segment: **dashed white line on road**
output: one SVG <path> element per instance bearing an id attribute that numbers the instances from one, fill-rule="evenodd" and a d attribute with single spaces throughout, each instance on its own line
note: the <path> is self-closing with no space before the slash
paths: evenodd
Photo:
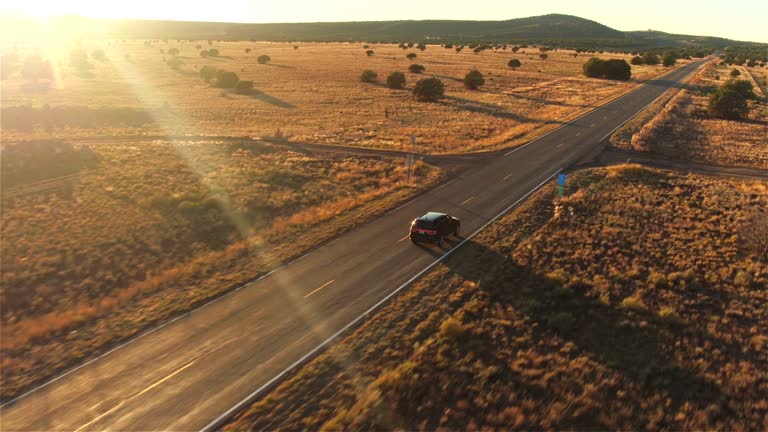
<path id="1" fill-rule="evenodd" d="M 474 196 L 472 196 L 465 200 L 461 203 L 460 202 L 460 206 L 462 206 L 468 203 L 474 199 Z"/>
<path id="2" fill-rule="evenodd" d="M 317 292 L 335 282 L 335 279 L 331 280 L 332 281 L 327 282 L 318 288 L 316 289 L 304 296 L 305 299 L 309 297 Z"/>

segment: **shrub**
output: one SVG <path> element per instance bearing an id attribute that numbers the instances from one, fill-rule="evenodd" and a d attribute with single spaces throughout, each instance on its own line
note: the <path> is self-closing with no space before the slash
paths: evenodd
<path id="1" fill-rule="evenodd" d="M 201 50 L 199 54 L 201 58 L 202 57 L 204 58 L 208 57 L 208 51 L 206 50 Z"/>
<path id="2" fill-rule="evenodd" d="M 216 77 L 217 73 L 217 69 L 216 68 L 212 66 L 207 65 L 200 68 L 199 73 L 201 78 L 205 80 L 206 83 L 211 82 L 209 81 Z"/>
<path id="3" fill-rule="evenodd" d="M 424 72 L 425 71 L 425 67 L 423 65 L 419 64 L 411 64 L 409 67 L 409 71 L 412 73 L 419 74 Z"/>
<path id="4" fill-rule="evenodd" d="M 251 53 L 252 49 L 251 48 L 247 48 L 244 50 L 246 54 L 247 54 Z"/>
<path id="5" fill-rule="evenodd" d="M 100 49 L 96 49 L 91 53 L 91 57 L 96 60 L 98 61 L 102 61 L 102 62 L 107 60 L 104 50 Z"/>
<path id="6" fill-rule="evenodd" d="M 624 59 L 616 59 L 604 60 L 593 57 L 584 64 L 583 68 L 585 76 L 593 78 L 600 78 L 618 80 L 629 80 L 631 76 L 631 67 Z"/>
<path id="7" fill-rule="evenodd" d="M 374 55 L 374 51 L 369 49 L 365 52 L 368 57 L 369 55 L 369 57 Z"/>
<path id="8" fill-rule="evenodd" d="M 663 66 L 668 67 L 672 66 L 676 63 L 677 59 L 677 57 L 675 53 L 671 52 L 665 52 L 662 61 Z"/>
<path id="9" fill-rule="evenodd" d="M 172 56 L 176 56 L 180 53 L 179 49 L 175 48 L 170 48 L 167 52 L 168 54 Z"/>
<path id="10" fill-rule="evenodd" d="M 84 72 L 89 70 L 93 68 L 93 66 L 88 60 L 88 56 L 84 50 L 74 50 L 70 52 L 70 66 L 74 67 L 79 72 Z"/>
<path id="11" fill-rule="evenodd" d="M 392 71 L 388 76 L 386 82 L 388 87 L 392 89 L 400 89 L 404 88 L 406 81 L 406 77 L 404 73 L 397 71 Z"/>
<path id="12" fill-rule="evenodd" d="M 267 55 L 260 55 L 257 59 L 258 63 L 262 64 L 266 64 L 270 62 L 271 61 L 271 57 Z"/>
<path id="13" fill-rule="evenodd" d="M 540 53 L 539 56 L 542 60 L 546 60 L 548 58 L 548 54 L 544 53 Z"/>
<path id="14" fill-rule="evenodd" d="M 417 58 L 417 54 L 413 53 L 408 53 L 405 57 L 411 60 Z"/>
<path id="15" fill-rule="evenodd" d="M 647 65 L 658 65 L 659 63 L 659 56 L 654 53 L 650 52 L 643 54 L 643 63 Z"/>
<path id="16" fill-rule="evenodd" d="M 298 45 L 294 45 L 293 48 L 294 50 L 298 50 L 299 48 L 299 46 Z"/>
<path id="17" fill-rule="evenodd" d="M 559 312 L 548 317 L 547 321 L 548 325 L 554 328 L 561 333 L 565 333 L 573 327 L 575 320 L 572 314 L 567 312 Z"/>
<path id="18" fill-rule="evenodd" d="M 735 78 L 741 75 L 740 71 L 737 69 L 732 69 L 730 73 L 730 76 Z"/>
<path id="19" fill-rule="evenodd" d="M 630 61 L 631 65 L 644 65 L 643 58 L 637 55 L 635 55 Z"/>
<path id="20" fill-rule="evenodd" d="M 647 307 L 640 297 L 638 295 L 634 295 L 623 299 L 620 305 L 620 308 L 630 310 L 637 312 L 642 312 L 647 311 Z"/>
<path id="21" fill-rule="evenodd" d="M 516 59 L 510 59 L 507 65 L 514 70 L 517 68 L 518 68 L 522 65 L 521 64 L 520 60 Z"/>
<path id="22" fill-rule="evenodd" d="M 24 78 L 35 80 L 40 79 L 53 79 L 53 71 L 50 62 L 45 60 L 39 54 L 32 54 L 25 59 L 21 73 Z"/>
<path id="23" fill-rule="evenodd" d="M 378 76 L 376 72 L 372 70 L 364 70 L 362 73 L 360 78 L 362 82 L 369 83 L 373 83 L 377 81 Z"/>
<path id="24" fill-rule="evenodd" d="M 466 329 L 459 321 L 452 317 L 448 317 L 441 323 L 440 328 L 440 335 L 444 338 L 450 340 L 455 340 L 460 338 L 466 333 Z"/>
<path id="25" fill-rule="evenodd" d="M 218 57 L 220 54 L 219 50 L 214 48 L 212 48 L 208 50 L 207 55 L 213 57 Z"/>
<path id="26" fill-rule="evenodd" d="M 659 310 L 658 315 L 661 320 L 674 325 L 682 325 L 685 321 L 677 313 L 673 308 L 668 307 L 664 307 Z"/>
<path id="27" fill-rule="evenodd" d="M 419 50 L 424 51 L 426 49 L 426 45 L 423 43 L 419 43 L 417 46 L 417 47 Z"/>
<path id="28" fill-rule="evenodd" d="M 738 80 L 732 79 L 725 82 L 721 87 L 722 89 L 727 90 L 731 90 L 735 91 L 739 94 L 746 99 L 757 99 L 757 95 L 755 94 L 752 82 L 747 80 Z"/>
<path id="29" fill-rule="evenodd" d="M 216 75 L 216 79 L 215 86 L 221 88 L 231 88 L 235 87 L 239 79 L 238 75 L 234 72 L 226 71 L 222 70 L 218 70 Z"/>
<path id="30" fill-rule="evenodd" d="M 254 85 L 253 81 L 238 81 L 234 89 L 235 93 L 240 94 L 249 94 L 253 91 Z"/>
<path id="31" fill-rule="evenodd" d="M 485 83 L 483 75 L 477 70 L 470 70 L 465 76 L 463 81 L 466 88 L 471 90 L 475 90 Z"/>
<path id="32" fill-rule="evenodd" d="M 166 61 L 166 63 L 171 69 L 176 70 L 180 69 L 180 68 L 184 63 L 182 60 L 177 57 L 173 56 Z"/>
<path id="33" fill-rule="evenodd" d="M 747 218 L 740 229 L 739 234 L 742 239 L 745 247 L 748 251 L 757 255 L 759 259 L 768 262 L 768 210 L 763 209 L 752 212 Z"/>
<path id="34" fill-rule="evenodd" d="M 445 87 L 443 82 L 436 78 L 426 78 L 418 81 L 414 86 L 413 93 L 417 100 L 422 101 L 434 101 L 443 98 Z"/>
<path id="35" fill-rule="evenodd" d="M 747 101 L 741 94 L 734 90 L 730 89 L 721 88 L 710 96 L 708 108 L 710 114 L 716 117 L 732 120 L 737 120 L 748 115 L 749 110 Z"/>

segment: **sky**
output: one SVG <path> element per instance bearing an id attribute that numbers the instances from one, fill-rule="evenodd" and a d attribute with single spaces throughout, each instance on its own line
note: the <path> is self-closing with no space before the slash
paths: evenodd
<path id="1" fill-rule="evenodd" d="M 62 15 L 76 15 L 103 18 L 124 18 L 167 19 L 189 21 L 255 22 L 377 21 L 382 20 L 456 19 L 479 20 L 500 20 L 555 13 L 570 14 L 593 20 L 618 30 L 657 30 L 672 33 L 723 37 L 746 41 L 768 42 L 768 1 L 742 0 L 734 3 L 708 0 L 636 0 L 632 1 L 582 0 L 571 1 L 553 0 L 534 0 L 519 2 L 512 0 L 474 0 L 470 1 L 398 0 L 377 1 L 363 0 L 218 0 L 214 2 L 179 2 L 151 0 L 108 1 L 102 0 L 5 0 L 0 5 L 0 14 L 22 14 L 43 17 Z"/>

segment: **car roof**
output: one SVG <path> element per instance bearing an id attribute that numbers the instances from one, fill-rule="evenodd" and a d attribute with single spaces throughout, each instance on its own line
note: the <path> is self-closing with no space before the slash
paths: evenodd
<path id="1" fill-rule="evenodd" d="M 434 221 L 448 215 L 443 213 L 435 212 L 429 212 L 417 218 L 418 220 L 427 221 Z"/>

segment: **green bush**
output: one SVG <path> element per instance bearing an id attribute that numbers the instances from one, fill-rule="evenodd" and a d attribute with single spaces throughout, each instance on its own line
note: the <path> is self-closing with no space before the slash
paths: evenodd
<path id="1" fill-rule="evenodd" d="M 227 71 L 221 70 L 217 71 L 215 86 L 221 88 L 234 88 L 239 80 L 238 75 L 234 72 Z"/>
<path id="2" fill-rule="evenodd" d="M 373 83 L 377 81 L 378 77 L 377 73 L 375 71 L 371 70 L 364 70 L 362 73 L 360 78 L 362 82 L 369 83 Z"/>
<path id="3" fill-rule="evenodd" d="M 368 55 L 369 57 L 374 55 L 374 51 L 372 50 L 367 50 L 366 53 L 367 57 Z"/>
<path id="4" fill-rule="evenodd" d="M 667 52 L 663 54 L 662 62 L 663 66 L 668 67 L 672 66 L 676 63 L 677 59 L 677 57 L 675 53 L 671 52 Z"/>
<path id="5" fill-rule="evenodd" d="M 445 84 L 442 81 L 436 78 L 426 78 L 418 81 L 414 87 L 413 93 L 417 100 L 422 101 L 434 101 L 444 97 Z"/>
<path id="6" fill-rule="evenodd" d="M 417 54 L 413 53 L 409 53 L 405 56 L 410 60 L 414 60 L 413 59 L 417 58 Z"/>
<path id="7" fill-rule="evenodd" d="M 650 65 L 658 65 L 660 61 L 658 55 L 654 53 L 650 52 L 643 54 L 643 64 Z"/>
<path id="8" fill-rule="evenodd" d="M 643 58 L 637 55 L 636 55 L 630 60 L 630 64 L 633 65 L 644 65 Z"/>
<path id="9" fill-rule="evenodd" d="M 260 55 L 257 59 L 258 63 L 262 64 L 266 64 L 270 62 L 271 61 L 271 57 L 267 55 Z"/>
<path id="10" fill-rule="evenodd" d="M 91 53 L 91 57 L 96 60 L 98 61 L 102 61 L 102 62 L 107 60 L 104 50 L 100 49 L 96 49 Z"/>
<path id="11" fill-rule="evenodd" d="M 175 48 L 171 48 L 168 50 L 168 54 L 172 56 L 177 56 L 179 53 L 180 52 L 179 49 Z"/>
<path id="12" fill-rule="evenodd" d="M 419 74 L 424 72 L 426 68 L 423 65 L 419 64 L 411 64 L 409 67 L 409 71 L 412 73 Z"/>
<path id="13" fill-rule="evenodd" d="M 516 59 L 511 59 L 507 64 L 508 66 L 514 70 L 517 68 L 518 68 L 522 65 L 521 64 L 520 60 Z"/>
<path id="14" fill-rule="evenodd" d="M 747 116 L 749 111 L 747 100 L 737 91 L 730 89 L 721 88 L 710 96 L 708 109 L 710 114 L 716 117 L 732 120 L 737 120 Z"/>
<path id="15" fill-rule="evenodd" d="M 485 82 L 483 75 L 477 70 L 470 70 L 465 76 L 463 81 L 466 88 L 471 90 L 475 90 L 482 86 Z"/>
<path id="16" fill-rule="evenodd" d="M 735 78 L 741 75 L 740 71 L 737 69 L 732 69 L 730 73 L 730 76 Z"/>
<path id="17" fill-rule="evenodd" d="M 593 78 L 599 78 L 617 80 L 629 80 L 631 76 L 631 67 L 624 59 L 613 59 L 605 60 L 593 57 L 583 65 L 583 69 L 585 76 Z"/>
<path id="18" fill-rule="evenodd" d="M 200 68 L 199 73 L 201 78 L 205 80 L 206 83 L 211 82 L 209 81 L 213 79 L 217 76 L 217 72 L 218 72 L 216 68 L 212 66 L 207 65 Z"/>
<path id="19" fill-rule="evenodd" d="M 405 87 L 406 81 L 406 77 L 404 73 L 397 71 L 392 71 L 388 76 L 386 82 L 388 87 L 392 89 L 401 89 Z"/>
<path id="20" fill-rule="evenodd" d="M 254 85 L 253 81 L 238 81 L 234 89 L 235 93 L 240 94 L 247 94 L 251 93 L 254 87 Z"/>
<path id="21" fill-rule="evenodd" d="M 738 80 L 732 79 L 725 82 L 721 87 L 722 89 L 727 90 L 731 90 L 735 91 L 739 94 L 746 99 L 757 99 L 757 96 L 754 92 L 754 88 L 752 82 L 748 80 Z"/>

